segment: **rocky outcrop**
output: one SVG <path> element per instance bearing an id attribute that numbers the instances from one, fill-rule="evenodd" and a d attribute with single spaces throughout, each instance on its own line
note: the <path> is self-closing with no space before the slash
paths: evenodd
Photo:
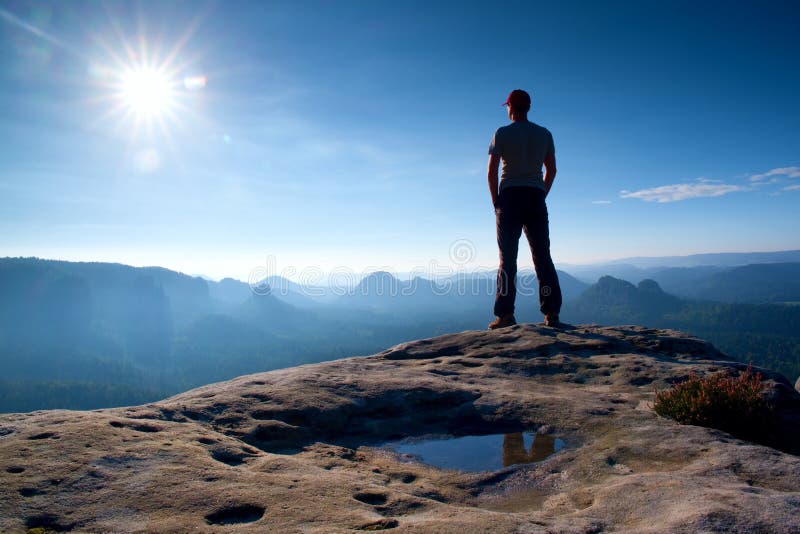
<path id="1" fill-rule="evenodd" d="M 336 532 L 389 529 L 413 532 L 800 531 L 800 461 L 796 449 L 800 396 L 782 376 L 765 371 L 767 391 L 782 421 L 781 433 L 765 438 L 773 447 L 738 440 L 718 430 L 682 425 L 656 416 L 651 408 L 654 392 L 688 376 L 744 368 L 704 342 L 676 332 L 635 327 L 552 329 L 525 324 L 498 331 L 466 332 L 403 344 L 375 355 L 246 376 L 199 388 L 152 405 L 87 412 L 53 411 L 0 416 L 0 531 L 24 531 L 28 528 L 98 532 L 173 531 Z M 441 470 L 399 458 L 374 445 L 397 437 L 447 433 L 456 435 L 510 432 L 531 428 L 564 440 L 565 448 L 540 462 L 480 473 Z"/>

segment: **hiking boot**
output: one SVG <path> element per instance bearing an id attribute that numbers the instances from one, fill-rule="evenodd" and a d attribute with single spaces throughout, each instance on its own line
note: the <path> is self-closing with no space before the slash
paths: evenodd
<path id="1" fill-rule="evenodd" d="M 559 317 L 559 315 L 555 314 L 551 314 L 549 315 L 545 315 L 545 326 L 557 328 L 560 324 Z"/>
<path id="2" fill-rule="evenodd" d="M 512 326 L 517 324 L 513 313 L 500 316 L 496 316 L 495 320 L 491 322 L 487 327 L 491 330 Z"/>

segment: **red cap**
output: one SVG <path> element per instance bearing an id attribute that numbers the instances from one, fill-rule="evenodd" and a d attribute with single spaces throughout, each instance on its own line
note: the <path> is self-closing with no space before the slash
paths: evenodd
<path id="1" fill-rule="evenodd" d="M 521 89 L 515 89 L 509 94 L 506 100 L 502 105 L 504 106 L 509 105 L 515 108 L 521 108 L 530 107 L 531 103 L 531 99 L 529 94 L 525 91 Z"/>

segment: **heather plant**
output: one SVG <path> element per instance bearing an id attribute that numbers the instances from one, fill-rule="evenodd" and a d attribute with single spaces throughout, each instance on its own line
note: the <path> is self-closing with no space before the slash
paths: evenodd
<path id="1" fill-rule="evenodd" d="M 680 423 L 716 428 L 741 438 L 763 442 L 768 440 L 773 418 L 772 410 L 764 395 L 761 373 L 753 373 L 750 365 L 746 370 L 737 377 L 732 377 L 722 372 L 703 378 L 691 373 L 688 379 L 669 390 L 663 391 L 656 390 L 654 409 L 657 414 L 674 419 Z"/>

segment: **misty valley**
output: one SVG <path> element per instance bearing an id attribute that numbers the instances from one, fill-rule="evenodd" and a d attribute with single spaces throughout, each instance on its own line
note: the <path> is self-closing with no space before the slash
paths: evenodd
<path id="1" fill-rule="evenodd" d="M 213 281 L 155 267 L 140 268 L 108 263 L 79 263 L 28 258 L 0 258 L 0 357 L 4 365 L 0 385 L 0 412 L 15 412 L 55 408 L 86 409 L 148 403 L 201 385 L 251 373 L 358 355 L 369 355 L 401 342 L 465 330 L 484 329 L 490 318 L 495 282 L 493 273 L 471 273 L 447 280 L 402 280 L 386 272 L 370 273 L 343 295 L 319 288 L 312 292 L 277 276 L 263 281 L 254 292 L 248 284 L 232 279 Z M 559 270 L 565 301 L 561 319 L 568 323 L 631 324 L 678 329 L 710 341 L 733 358 L 777 370 L 793 381 L 800 375 L 800 261 L 732 266 L 657 267 L 639 268 L 623 265 L 597 266 L 594 271 L 582 270 L 578 278 Z M 541 322 L 535 290 L 517 298 L 517 317 L 520 322 Z M 535 274 L 520 272 L 519 288 L 536 288 Z"/>

